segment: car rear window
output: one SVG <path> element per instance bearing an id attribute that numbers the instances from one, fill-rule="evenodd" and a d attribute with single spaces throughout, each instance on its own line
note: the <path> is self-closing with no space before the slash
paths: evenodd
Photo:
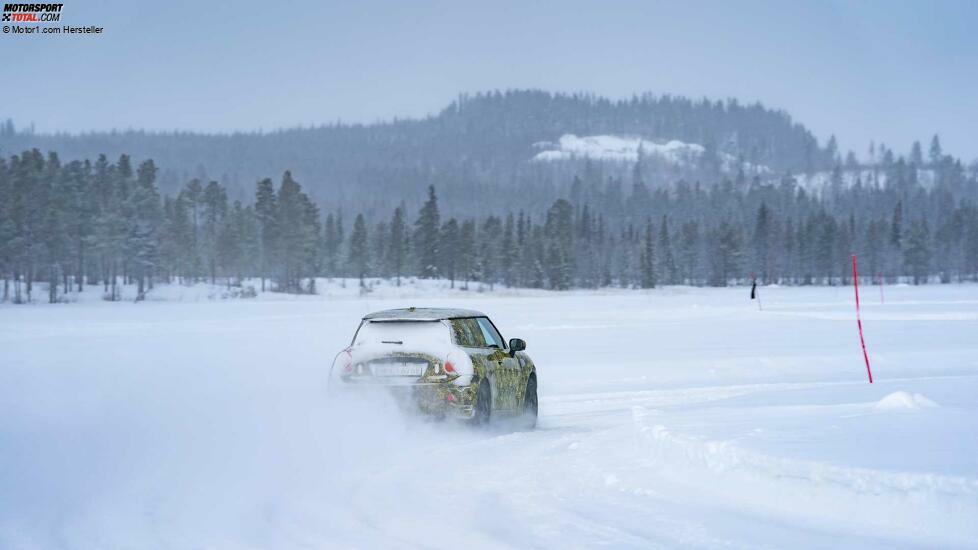
<path id="1" fill-rule="evenodd" d="M 482 330 L 477 322 L 474 318 L 465 318 L 461 319 L 452 319 L 450 322 L 452 331 L 452 335 L 456 344 L 465 347 L 486 347 L 486 341 Z"/>
<path id="2" fill-rule="evenodd" d="M 354 345 L 394 345 L 418 348 L 432 343 L 445 344 L 451 344 L 451 337 L 448 327 L 441 321 L 374 321 L 364 321 L 355 336 Z"/>

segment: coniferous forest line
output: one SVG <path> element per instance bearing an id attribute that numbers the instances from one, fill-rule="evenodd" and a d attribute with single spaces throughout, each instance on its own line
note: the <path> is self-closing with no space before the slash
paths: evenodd
<path id="1" fill-rule="evenodd" d="M 316 204 L 287 170 L 278 181 L 260 179 L 248 201 L 230 200 L 222 183 L 190 179 L 174 194 L 161 194 L 156 183 L 158 168 L 151 159 L 134 164 L 129 156 L 62 162 L 56 154 L 31 150 L 0 160 L 0 270 L 3 280 L 3 300 L 18 303 L 41 299 L 54 303 L 70 292 L 102 292 L 107 300 L 119 300 L 121 285 L 133 285 L 141 298 L 157 284 L 207 282 L 239 287 L 245 278 L 260 279 L 261 288 L 293 293 L 315 293 L 315 277 L 387 277 L 399 283 L 402 277 L 444 278 L 466 287 L 468 283 L 554 289 L 615 287 L 642 288 L 675 284 L 724 286 L 757 278 L 760 282 L 798 285 L 850 283 L 850 254 L 858 254 L 865 278 L 921 283 L 978 280 L 978 182 L 936 146 L 926 161 L 916 155 L 873 165 L 869 173 L 860 165 L 854 184 L 843 166 L 836 165 L 829 183 L 818 194 L 804 190 L 789 175 L 772 182 L 738 175 L 708 185 L 681 180 L 652 190 L 645 182 L 641 161 L 633 166 L 627 187 L 620 180 L 595 178 L 589 163 L 570 182 L 571 193 L 541 211 L 523 209 L 518 197 L 486 196 L 486 201 L 507 200 L 504 215 L 449 217 L 440 213 L 437 188 L 417 189 L 423 201 L 419 210 L 398 206 L 382 217 Z M 934 176 L 926 187 L 916 177 L 925 166 Z"/>

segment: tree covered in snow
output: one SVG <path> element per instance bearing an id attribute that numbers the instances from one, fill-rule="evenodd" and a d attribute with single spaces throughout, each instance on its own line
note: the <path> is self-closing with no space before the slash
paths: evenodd
<path id="1" fill-rule="evenodd" d="M 438 272 L 438 267 L 440 263 L 439 248 L 440 215 L 438 207 L 438 202 L 434 186 L 428 186 L 428 198 L 421 210 L 415 224 L 415 235 L 414 240 L 419 264 L 418 269 L 421 276 L 428 278 L 436 276 Z"/>
<path id="2" fill-rule="evenodd" d="M 209 282 L 237 286 L 250 277 L 280 292 L 315 292 L 315 277 L 391 277 L 442 277 L 469 289 L 473 282 L 491 289 L 495 284 L 552 289 L 653 286 L 675 284 L 723 286 L 742 283 L 755 276 L 764 284 L 849 284 L 851 253 L 860 255 L 866 278 L 918 283 L 978 280 L 978 181 L 947 155 L 934 168 L 933 182 L 921 183 L 914 165 L 901 156 L 855 175 L 855 180 L 810 191 L 789 174 L 774 182 L 741 174 L 706 185 L 681 179 L 649 190 L 640 167 L 630 171 L 633 182 L 627 192 L 621 181 L 602 176 L 600 167 L 586 163 L 568 181 L 571 192 L 540 210 L 531 209 L 518 198 L 486 196 L 507 209 L 502 217 L 490 209 L 442 219 L 439 188 L 429 185 L 419 208 L 411 209 L 404 202 L 389 211 L 352 211 L 311 198 L 289 170 L 275 183 L 269 178 L 258 179 L 248 197 L 234 198 L 225 183 L 190 178 L 173 193 L 161 193 L 156 183 L 159 166 L 151 159 L 134 164 L 130 156 L 62 162 L 57 153 L 43 154 L 35 148 L 0 160 L 0 267 L 4 300 L 19 302 L 39 299 L 35 284 L 41 281 L 49 302 L 98 284 L 108 300 L 119 300 L 121 285 L 133 285 L 140 297 L 160 282 Z"/>

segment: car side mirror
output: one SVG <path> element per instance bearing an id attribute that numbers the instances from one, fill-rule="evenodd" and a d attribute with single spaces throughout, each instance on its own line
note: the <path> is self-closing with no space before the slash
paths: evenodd
<path id="1" fill-rule="evenodd" d="M 515 355 L 516 352 L 526 350 L 526 343 L 524 340 L 517 338 L 513 338 L 509 340 L 509 348 L 511 356 Z"/>

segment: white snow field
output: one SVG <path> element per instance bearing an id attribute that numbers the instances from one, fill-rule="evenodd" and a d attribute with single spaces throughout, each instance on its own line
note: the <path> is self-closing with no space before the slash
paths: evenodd
<path id="1" fill-rule="evenodd" d="M 638 161 L 640 157 L 651 158 L 676 166 L 685 167 L 695 165 L 706 152 L 706 148 L 699 144 L 673 140 L 662 142 L 646 139 L 639 136 L 605 135 L 578 136 L 574 134 L 563 134 L 556 142 L 544 141 L 533 144 L 535 149 L 542 150 L 533 156 L 531 160 L 541 162 L 555 162 L 589 158 L 593 160 L 632 163 Z M 752 164 L 727 153 L 720 152 L 720 160 L 725 171 L 735 172 L 740 169 L 754 175 L 769 174 L 773 171 L 768 166 Z M 826 175 L 822 183 L 829 180 Z M 820 183 L 812 181 L 813 186 Z"/>
<path id="2" fill-rule="evenodd" d="M 397 289 L 385 287 L 362 299 L 325 288 L 326 297 L 260 296 L 254 299 L 0 306 L 0 549 L 284 548 L 978 548 L 978 284 L 887 288 L 885 305 L 873 286 L 863 290 L 863 320 L 876 383 L 869 386 L 856 331 L 851 288 L 762 288 L 763 312 L 743 288 L 597 292 L 447 292 L 416 284 Z M 324 392 L 326 375 L 334 354 L 348 343 L 361 315 L 372 310 L 408 306 L 456 306 L 484 310 L 507 337 L 523 337 L 539 370 L 541 417 L 536 431 L 472 431 L 458 426 L 402 418 L 383 402 L 329 403 Z"/>
<path id="3" fill-rule="evenodd" d="M 547 149 L 533 156 L 533 160 L 544 161 L 555 161 L 582 158 L 633 162 L 638 161 L 640 154 L 656 156 L 666 161 L 676 164 L 689 165 L 704 153 L 705 149 L 702 145 L 674 140 L 662 143 L 631 136 L 600 135 L 579 137 L 573 134 L 565 134 L 560 137 L 556 143 L 542 142 L 535 144 L 536 148 Z"/>

